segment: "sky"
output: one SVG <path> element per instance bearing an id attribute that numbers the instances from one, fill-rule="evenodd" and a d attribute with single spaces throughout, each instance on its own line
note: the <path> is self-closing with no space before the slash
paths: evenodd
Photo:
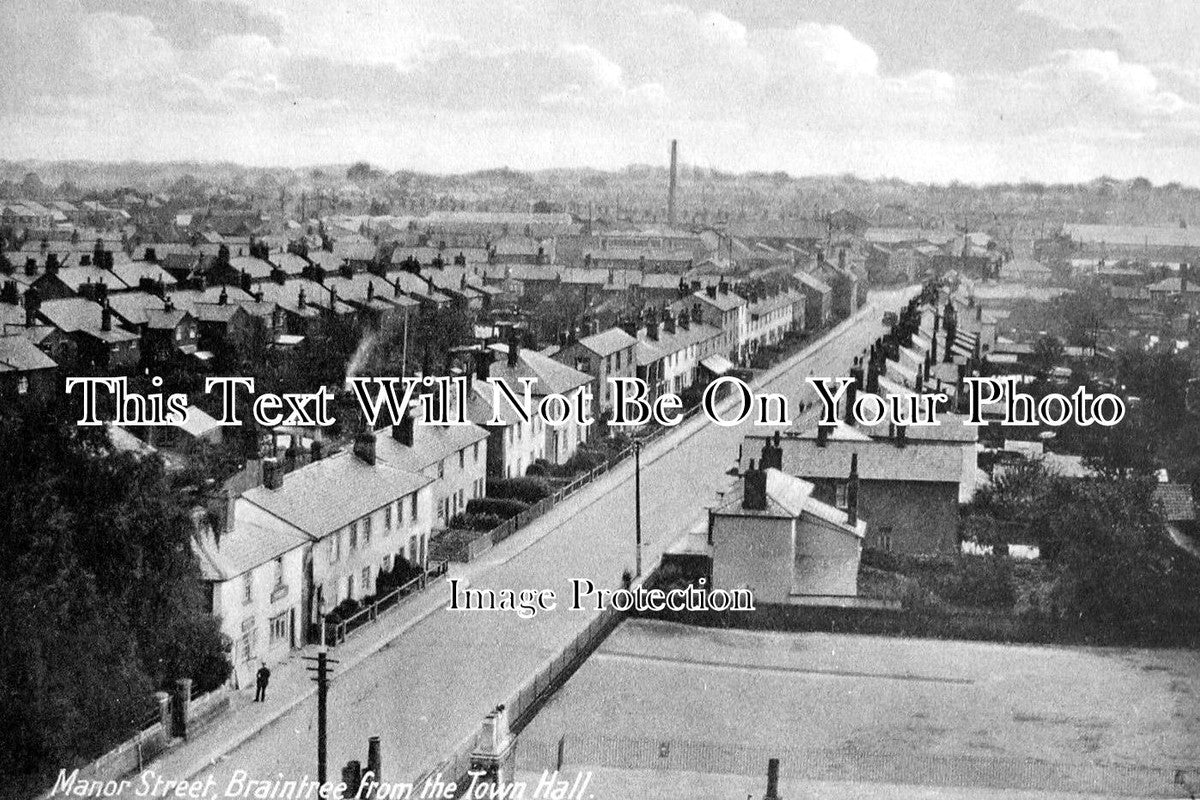
<path id="1" fill-rule="evenodd" d="M 1200 184 L 1200 2 L 1189 0 L 696 0 L 0 0 L 0 158 L 230 161 L 275 167 L 366 160 L 386 168 L 450 173 L 504 166 L 518 169 L 587 166 L 613 170 L 631 163 L 665 163 L 670 139 L 678 138 L 682 162 L 734 171 L 786 171 L 794 175 L 847 173 L 929 182 L 1078 181 L 1106 175 Z"/>

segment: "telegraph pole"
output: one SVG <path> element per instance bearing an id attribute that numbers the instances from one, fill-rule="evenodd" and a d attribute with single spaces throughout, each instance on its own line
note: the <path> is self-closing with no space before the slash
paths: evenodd
<path id="1" fill-rule="evenodd" d="M 635 577 L 642 577 L 642 527 L 641 502 L 641 482 L 640 457 L 642 446 L 641 440 L 635 438 L 633 443 L 635 456 L 635 536 L 636 548 Z"/>
<path id="2" fill-rule="evenodd" d="M 309 671 L 315 673 L 312 679 L 317 683 L 317 768 L 318 784 L 325 785 L 327 777 L 327 703 L 330 665 L 340 663 L 336 660 L 329 659 L 325 639 L 325 622 L 322 614 L 319 621 L 321 632 L 321 644 L 316 656 L 303 656 L 306 661 L 315 662 L 315 666 L 305 667 Z"/>

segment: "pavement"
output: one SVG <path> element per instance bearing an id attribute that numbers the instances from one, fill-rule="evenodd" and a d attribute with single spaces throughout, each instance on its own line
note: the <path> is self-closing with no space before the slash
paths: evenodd
<path id="1" fill-rule="evenodd" d="M 477 729 L 487 711 L 516 692 L 531 675 L 594 618 L 595 611 L 559 609 L 521 620 L 513 612 L 449 611 L 448 578 L 466 579 L 473 588 L 553 588 L 561 599 L 569 597 L 569 577 L 588 578 L 599 586 L 618 587 L 622 571 L 633 567 L 633 464 L 629 460 L 470 564 L 451 564 L 449 575 L 357 631 L 330 653 L 338 662 L 330 692 L 328 769 L 333 776 L 348 759 L 365 760 L 368 735 L 381 736 L 385 776 L 390 780 L 410 780 L 443 758 Z M 249 691 L 236 693 L 230 710 L 148 768 L 167 779 L 213 778 L 223 786 L 240 770 L 261 779 L 294 779 L 315 775 L 315 688 L 300 656 L 316 654 L 316 647 L 307 647 L 273 670 L 267 701 L 255 704 Z M 642 512 L 645 561 L 651 565 L 730 481 L 726 471 L 735 464 L 738 447 L 750 426 L 719 427 L 700 416 L 644 448 L 642 456 Z M 882 331 L 881 312 L 897 308 L 916 289 L 875 294 L 860 312 L 788 361 L 757 376 L 758 388 L 810 400 L 812 391 L 803 380 L 807 375 L 844 375 L 849 363 Z"/>

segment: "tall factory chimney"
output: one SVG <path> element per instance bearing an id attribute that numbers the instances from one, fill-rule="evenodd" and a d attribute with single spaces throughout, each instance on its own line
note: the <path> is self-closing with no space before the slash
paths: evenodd
<path id="1" fill-rule="evenodd" d="M 670 166 L 668 200 L 668 222 L 669 226 L 674 227 L 676 223 L 676 202 L 677 180 L 677 140 L 672 139 L 670 147 Z"/>

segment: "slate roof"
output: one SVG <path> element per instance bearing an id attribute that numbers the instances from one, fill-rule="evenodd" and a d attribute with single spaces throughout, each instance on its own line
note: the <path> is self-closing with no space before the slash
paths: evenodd
<path id="1" fill-rule="evenodd" d="M 124 283 L 131 287 L 138 287 L 142 278 L 157 282 L 161 281 L 164 286 L 171 287 L 177 283 L 176 279 L 156 263 L 141 261 L 122 264 L 115 264 L 111 272 Z"/>
<path id="2" fill-rule="evenodd" d="M 781 440 L 784 472 L 806 479 L 849 478 L 851 454 L 858 453 L 860 479 L 864 480 L 958 484 L 962 473 L 962 443 L 910 441 L 902 448 L 887 440 L 857 441 L 829 440 L 824 447 L 818 447 L 814 438 L 786 435 Z M 765 435 L 747 436 L 744 458 L 758 458 Z"/>
<path id="3" fill-rule="evenodd" d="M 722 293 L 718 291 L 715 297 L 710 297 L 705 291 L 699 291 L 692 294 L 694 298 L 714 307 L 721 311 L 727 311 L 732 310 L 747 304 L 746 300 L 734 292 Z"/>
<path id="4" fill-rule="evenodd" d="M 218 582 L 231 580 L 296 548 L 305 545 L 310 539 L 300 532 L 283 525 L 263 525 L 239 519 L 235 521 L 233 530 L 222 536 L 219 545 L 206 536 L 193 538 L 193 549 L 197 556 L 202 579 Z"/>
<path id="5" fill-rule="evenodd" d="M 230 258 L 230 266 L 234 271 L 239 273 L 244 272 L 253 280 L 264 280 L 270 277 L 272 270 L 272 265 L 268 262 L 261 259 L 247 256 L 235 256 Z"/>
<path id="6" fill-rule="evenodd" d="M 169 310 L 152 310 L 147 313 L 147 327 L 156 330 L 172 330 L 178 326 L 190 312 L 177 308 Z"/>
<path id="7" fill-rule="evenodd" d="M 293 253 L 283 251 L 270 254 L 268 261 L 275 266 L 288 275 L 299 275 L 308 264 L 303 258 Z"/>
<path id="8" fill-rule="evenodd" d="M 47 369 L 55 369 L 58 365 L 26 337 L 18 335 L 0 336 L 0 372 L 26 372 Z"/>
<path id="9" fill-rule="evenodd" d="M 148 321 L 150 312 L 154 310 L 161 311 L 164 307 L 163 300 L 154 295 L 140 291 L 117 293 L 109 296 L 109 303 L 114 313 L 132 325 L 143 325 Z"/>
<path id="10" fill-rule="evenodd" d="M 580 339 L 579 344 L 602 357 L 610 355 L 624 349 L 630 348 L 636 345 L 637 340 L 623 329 L 615 327 Z"/>
<path id="11" fill-rule="evenodd" d="M 495 360 L 490 366 L 489 377 L 507 380 L 514 391 L 519 394 L 520 384 L 515 380 L 524 377 L 537 378 L 532 391 L 538 396 L 554 393 L 564 394 L 591 381 L 591 376 L 538 352 L 522 348 L 517 357 L 518 363 L 515 368 L 509 368 L 507 361 L 509 349 L 507 344 L 493 344 L 489 348 L 496 353 Z"/>
<path id="12" fill-rule="evenodd" d="M 100 305 L 84 298 L 63 298 L 63 299 L 44 301 L 39 308 L 39 314 L 51 322 L 54 326 L 67 333 L 84 332 L 104 341 L 113 342 L 136 340 L 139 336 L 114 326 L 109 332 L 101 331 L 102 319 L 102 309 Z"/>
<path id="13" fill-rule="evenodd" d="M 819 278 L 803 271 L 794 273 L 794 277 L 798 279 L 802 284 L 821 293 L 826 294 L 832 291 L 831 287 Z"/>
<path id="14" fill-rule="evenodd" d="M 488 438 L 489 434 L 486 429 L 473 423 L 466 425 L 424 425 L 418 417 L 414 425 L 413 447 L 407 447 L 393 438 L 390 427 L 377 431 L 377 454 L 380 459 L 403 469 L 415 472 L 419 472 L 462 450 Z"/>
<path id="15" fill-rule="evenodd" d="M 375 466 L 368 465 L 351 452 L 347 451 L 306 465 L 286 475 L 280 488 L 272 490 L 262 486 L 247 491 L 242 498 L 293 525 L 311 537 L 320 538 L 347 525 L 351 522 L 415 492 L 432 482 L 430 478 L 378 461 Z"/>
<path id="16" fill-rule="evenodd" d="M 847 534 L 863 538 L 866 532 L 866 521 L 860 520 L 853 526 L 848 525 L 847 513 L 811 497 L 814 488 L 813 483 L 769 467 L 766 471 L 767 510 L 743 509 L 744 491 L 745 485 L 744 480 L 739 480 L 724 496 L 721 503 L 712 510 L 721 515 L 783 517 L 797 519 L 807 514 L 827 522 Z"/>
<path id="17" fill-rule="evenodd" d="M 57 274 L 58 279 L 73 290 L 78 291 L 79 287 L 87 283 L 104 283 L 110 291 L 129 288 L 127 284 L 113 272 L 93 266 L 73 266 L 60 268 Z"/>

